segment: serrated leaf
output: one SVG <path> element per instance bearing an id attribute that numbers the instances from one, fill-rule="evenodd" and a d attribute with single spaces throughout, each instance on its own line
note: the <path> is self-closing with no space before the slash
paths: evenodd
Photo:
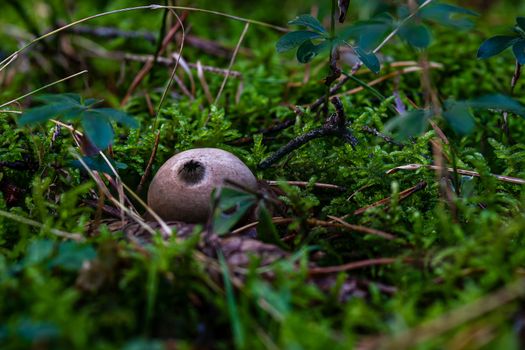
<path id="1" fill-rule="evenodd" d="M 525 17 L 517 17 L 516 20 L 517 25 L 523 30 L 525 31 Z"/>
<path id="2" fill-rule="evenodd" d="M 399 36 L 409 44 L 414 47 L 419 48 L 425 48 L 429 46 L 431 39 L 431 34 L 427 27 L 422 24 L 408 23 L 408 24 L 400 28 L 399 32 Z"/>
<path id="3" fill-rule="evenodd" d="M 21 126 L 29 124 L 41 123 L 53 118 L 56 118 L 60 116 L 78 116 L 84 110 L 78 105 L 74 105 L 65 103 L 63 104 L 57 104 L 55 103 L 42 106 L 31 108 L 25 111 L 22 115 L 18 120 L 18 124 Z"/>
<path id="4" fill-rule="evenodd" d="M 318 33 L 327 33 L 326 29 L 323 26 L 316 18 L 308 14 L 304 14 L 306 15 L 301 15 L 296 18 L 295 19 L 288 22 L 288 24 L 293 25 L 299 25 L 307 27 Z"/>
<path id="5" fill-rule="evenodd" d="M 308 40 L 317 39 L 322 37 L 322 35 L 318 33 L 310 31 L 293 31 L 295 32 L 290 32 L 281 37 L 276 44 L 277 53 L 281 53 L 292 49 L 299 46 L 303 43 Z"/>
<path id="6" fill-rule="evenodd" d="M 252 194 L 243 192 L 226 187 L 220 189 L 219 199 L 218 204 L 213 214 L 213 230 L 215 234 L 222 235 L 228 233 L 233 226 L 237 223 L 256 202 L 256 197 Z"/>
<path id="7" fill-rule="evenodd" d="M 473 131 L 475 124 L 474 118 L 470 112 L 468 104 L 461 102 L 449 102 L 446 109 L 443 113 L 443 116 L 449 124 L 457 133 L 465 135 L 470 133 Z"/>
<path id="8" fill-rule="evenodd" d="M 403 140 L 408 138 L 417 136 L 421 134 L 427 129 L 428 125 L 428 121 L 432 115 L 429 110 L 412 110 L 397 116 L 388 121 L 385 126 L 385 131 L 388 132 L 393 133 L 397 140 Z"/>
<path id="9" fill-rule="evenodd" d="M 501 35 L 499 36 L 495 36 L 488 39 L 483 42 L 477 52 L 477 57 L 483 59 L 491 57 L 498 54 L 515 43 L 519 38 L 512 36 L 505 36 Z"/>
<path id="10" fill-rule="evenodd" d="M 89 140 L 96 146 L 100 149 L 105 149 L 112 143 L 114 134 L 113 129 L 109 121 L 102 115 L 93 111 L 86 111 L 83 115 L 81 122 L 85 133 Z"/>
<path id="11" fill-rule="evenodd" d="M 512 48 L 513 50 L 514 55 L 516 59 L 520 65 L 524 65 L 525 63 L 525 39 L 521 39 L 514 44 Z"/>
<path id="12" fill-rule="evenodd" d="M 516 100 L 508 96 L 500 94 L 494 94 L 492 95 L 488 95 L 478 98 L 467 101 L 468 105 L 473 108 L 478 109 L 491 109 L 508 111 L 516 114 L 521 116 L 525 118 L 525 106 L 524 106 Z"/>
<path id="13" fill-rule="evenodd" d="M 354 47 L 355 51 L 360 60 L 364 63 L 363 64 L 373 72 L 377 74 L 380 70 L 380 64 L 379 60 L 375 54 L 373 52 L 369 53 L 365 52 L 364 50 L 359 47 Z"/>
<path id="14" fill-rule="evenodd" d="M 92 112 L 98 113 L 109 119 L 132 128 L 139 128 L 139 122 L 126 113 L 115 109 L 109 108 L 99 108 L 97 109 L 93 109 Z"/>

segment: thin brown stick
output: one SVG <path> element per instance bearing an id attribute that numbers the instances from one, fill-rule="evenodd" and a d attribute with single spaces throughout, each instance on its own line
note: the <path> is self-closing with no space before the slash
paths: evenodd
<path id="1" fill-rule="evenodd" d="M 426 168 L 439 171 L 440 167 L 433 165 L 429 165 L 417 164 L 415 163 L 397 167 L 389 170 L 385 173 L 389 175 L 396 172 L 400 170 L 417 170 L 421 168 Z M 497 179 L 497 180 L 514 184 L 525 185 L 525 179 L 501 175 L 491 174 L 489 174 Z M 457 169 L 458 174 L 476 177 L 480 177 L 481 175 L 474 171 L 461 169 Z M 446 168 L 445 170 L 449 172 L 454 173 L 454 168 Z"/>
<path id="2" fill-rule="evenodd" d="M 139 72 L 135 77 L 121 102 L 121 106 L 125 105 L 133 93 L 153 67 L 154 66 L 153 57 L 153 58 L 145 63 L 145 64 Z M 177 22 L 170 30 L 163 40 L 161 48 L 158 53 L 159 55 L 163 53 L 177 32 L 182 26 L 181 22 Z M 186 12 L 181 14 L 181 21 L 187 17 L 188 13 Z"/>
<path id="3" fill-rule="evenodd" d="M 157 130 L 156 132 L 154 146 L 153 148 L 149 159 L 143 175 L 141 178 L 140 182 L 135 192 L 137 193 L 141 193 L 143 187 L 148 177 L 151 172 L 152 165 L 155 158 L 157 152 L 160 139 L 160 130 Z"/>
<path id="4" fill-rule="evenodd" d="M 0 217 L 4 217 L 23 224 L 39 228 L 44 230 L 44 225 L 38 222 L 28 218 L 6 211 L 0 209 Z M 77 241 L 83 241 L 86 239 L 80 234 L 67 232 L 53 228 L 45 227 L 45 230 L 54 235 L 60 237 Z"/>
<path id="5" fill-rule="evenodd" d="M 336 222 L 353 231 L 359 232 L 367 234 L 379 236 L 388 240 L 393 240 L 397 237 L 389 233 L 375 229 L 370 228 L 363 226 L 350 224 L 343 220 L 343 219 L 333 216 L 328 215 L 328 217 Z"/>
<path id="6" fill-rule="evenodd" d="M 310 268 L 308 272 L 310 276 L 312 275 L 329 274 L 342 272 L 374 266 L 388 265 L 400 261 L 400 258 L 377 258 L 375 259 L 370 259 L 361 261 L 353 262 L 341 265 L 325 267 L 318 267 Z"/>
<path id="7" fill-rule="evenodd" d="M 84 39 L 81 38 L 75 43 L 83 49 L 87 51 L 86 54 L 91 57 L 101 58 L 119 61 L 129 61 L 147 63 L 154 59 L 154 55 L 146 55 L 117 51 L 108 51 L 101 47 L 96 46 Z M 227 69 L 201 64 L 202 70 L 214 74 L 225 76 L 229 73 L 229 77 L 238 79 L 242 78 L 242 73 L 235 70 L 228 71 Z M 166 66 L 171 67 L 175 66 L 178 56 L 174 54 L 169 57 L 165 57 L 161 56 L 157 57 L 156 63 Z M 186 64 L 189 68 L 197 70 L 197 63 L 186 62 Z"/>
<path id="8" fill-rule="evenodd" d="M 240 36 L 238 41 L 231 58 L 227 71 L 227 73 L 221 85 L 218 93 L 215 99 L 215 104 L 217 104 L 221 96 L 227 82 L 230 73 L 229 73 L 234 63 L 240 48 L 240 46 L 249 28 L 250 24 L 246 23 Z"/>
<path id="9" fill-rule="evenodd" d="M 332 219 L 336 221 L 341 220 L 337 222 L 332 222 L 315 219 L 307 219 L 306 221 L 308 225 L 313 226 L 331 227 L 338 228 L 342 228 L 346 229 L 350 231 L 359 232 L 372 235 L 376 235 L 389 240 L 392 240 L 396 238 L 394 235 L 378 230 L 362 226 L 349 224 L 338 218 L 329 216 Z M 232 231 L 232 235 L 238 234 L 242 232 L 257 226 L 259 222 L 256 221 L 251 223 Z M 287 224 L 292 222 L 296 219 L 293 218 L 275 217 L 271 219 L 274 224 Z"/>
<path id="10" fill-rule="evenodd" d="M 292 186 L 305 187 L 312 185 L 317 188 L 327 189 L 331 189 L 343 191 L 346 190 L 345 188 L 337 185 L 324 183 L 316 183 L 310 184 L 309 182 L 303 181 L 279 181 L 265 180 L 268 185 L 273 186 L 279 186 L 280 183 L 285 183 Z"/>
<path id="11" fill-rule="evenodd" d="M 421 180 L 418 184 L 399 193 L 399 201 L 400 201 L 423 189 L 427 186 L 427 182 Z M 385 205 L 387 205 L 392 201 L 392 197 L 387 197 L 372 204 L 356 210 L 353 213 L 354 216 L 363 214 L 368 210 L 374 208 Z M 343 218 L 347 218 L 348 214 L 343 217 Z"/>
<path id="12" fill-rule="evenodd" d="M 412 66 L 414 67 L 409 67 L 396 71 L 387 74 L 371 81 L 366 84 L 369 86 L 373 86 L 378 84 L 391 78 L 392 78 L 409 73 L 414 72 L 422 71 L 423 69 L 418 66 Z M 355 94 L 364 90 L 365 89 L 360 86 L 353 89 L 332 96 L 341 97 L 347 95 L 351 95 Z M 443 67 L 440 65 L 436 65 L 431 68 L 438 68 Z"/>
<path id="13" fill-rule="evenodd" d="M 433 320 L 428 321 L 419 325 L 396 336 L 383 336 L 373 339 L 365 339 L 359 347 L 360 350 L 385 349 L 406 349 L 413 348 L 423 342 L 442 335 L 452 330 L 457 327 L 481 317 L 521 298 L 525 295 L 525 278 L 521 278 L 507 285 L 493 293 L 480 298 L 475 301 L 452 310 Z"/>
<path id="14" fill-rule="evenodd" d="M 213 98 L 209 89 L 209 87 L 205 78 L 203 70 L 200 61 L 197 61 L 197 74 L 203 90 L 205 94 L 207 100 L 210 105 L 213 103 Z"/>

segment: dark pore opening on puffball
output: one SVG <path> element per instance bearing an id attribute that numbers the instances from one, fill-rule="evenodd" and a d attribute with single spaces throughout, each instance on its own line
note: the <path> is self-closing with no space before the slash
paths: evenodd
<path id="1" fill-rule="evenodd" d="M 205 166 L 201 163 L 197 161 L 193 160 L 189 160 L 183 164 L 178 173 L 179 178 L 186 183 L 190 185 L 194 185 L 199 183 L 204 177 L 206 171 Z"/>

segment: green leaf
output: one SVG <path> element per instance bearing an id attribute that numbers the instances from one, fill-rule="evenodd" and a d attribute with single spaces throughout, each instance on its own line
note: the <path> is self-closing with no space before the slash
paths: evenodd
<path id="1" fill-rule="evenodd" d="M 230 319 L 231 329 L 235 346 L 238 349 L 246 348 L 245 343 L 246 335 L 244 324 L 238 309 L 235 298 L 235 294 L 231 280 L 227 263 L 222 251 L 218 250 L 217 254 L 222 274 L 225 291 L 227 308 Z"/>
<path id="2" fill-rule="evenodd" d="M 219 199 L 218 204 L 213 214 L 213 230 L 215 234 L 222 235 L 228 233 L 233 226 L 237 223 L 256 202 L 256 196 L 252 194 L 225 187 L 220 189 Z"/>
<path id="3" fill-rule="evenodd" d="M 356 22 L 355 24 L 342 30 L 337 36 L 347 41 L 350 38 L 354 39 L 359 47 L 366 51 L 369 51 L 373 49 L 385 38 L 387 34 L 392 28 L 392 17 L 378 17 L 372 20 Z"/>
<path id="4" fill-rule="evenodd" d="M 82 123 L 83 128 L 86 135 L 91 142 L 100 149 L 105 149 L 112 143 L 114 134 L 113 129 L 110 123 L 102 114 L 92 111 L 88 111 L 83 114 Z"/>
<path id="5" fill-rule="evenodd" d="M 461 102 L 450 102 L 446 104 L 446 109 L 443 113 L 443 116 L 454 130 L 455 131 L 460 134 L 468 134 L 472 132 L 474 128 L 475 124 L 474 118 L 470 112 L 468 104 Z"/>
<path id="6" fill-rule="evenodd" d="M 290 32 L 284 35 L 280 38 L 276 44 L 277 53 L 281 53 L 292 49 L 299 46 L 303 43 L 308 40 L 322 38 L 323 36 L 318 33 L 310 31 L 293 31 L 295 32 Z"/>
<path id="7" fill-rule="evenodd" d="M 36 96 L 34 100 L 39 101 L 45 104 L 53 104 L 55 103 L 64 104 L 81 105 L 82 100 L 81 96 L 75 93 L 64 93 L 60 94 L 44 94 Z"/>
<path id="8" fill-rule="evenodd" d="M 96 113 L 99 113 L 109 119 L 114 121 L 132 128 L 139 128 L 139 122 L 126 113 L 115 109 L 109 108 L 99 108 L 91 110 Z"/>
<path id="9" fill-rule="evenodd" d="M 74 271 L 78 271 L 82 266 L 85 261 L 93 260 L 97 255 L 95 250 L 92 246 L 88 246 L 74 242 L 68 241 L 66 242 L 62 242 L 59 247 L 57 256 L 50 262 L 50 267 L 59 267 L 65 270 Z"/>
<path id="10" fill-rule="evenodd" d="M 390 132 L 394 134 L 396 139 L 403 140 L 408 138 L 417 136 L 421 134 L 427 129 L 428 125 L 428 121 L 432 115 L 429 110 L 412 110 L 397 116 L 392 119 L 386 123 L 385 127 L 385 131 Z"/>
<path id="11" fill-rule="evenodd" d="M 53 339 L 58 338 L 61 334 L 60 329 L 54 324 L 50 322 L 36 321 L 29 319 L 24 318 L 18 323 L 16 331 L 19 337 L 27 341 L 36 343 L 41 341 L 48 342 Z"/>
<path id="12" fill-rule="evenodd" d="M 369 53 L 366 52 L 362 49 L 358 47 L 354 47 L 355 51 L 359 58 L 367 68 L 368 68 L 373 72 L 377 74 L 380 70 L 380 64 L 379 60 L 375 54 L 373 52 Z"/>
<path id="13" fill-rule="evenodd" d="M 322 51 L 329 48 L 329 42 L 325 41 L 318 45 L 313 44 L 311 40 L 307 40 L 302 44 L 299 47 L 296 54 L 297 60 L 301 63 L 307 63 L 310 61 Z"/>
<path id="14" fill-rule="evenodd" d="M 522 39 L 518 41 L 513 45 L 513 52 L 516 59 L 520 65 L 524 65 L 525 63 L 525 39 Z"/>
<path id="15" fill-rule="evenodd" d="M 515 43 L 519 38 L 512 36 L 494 36 L 484 41 L 478 50 L 477 57 L 483 59 L 491 57 L 498 54 L 507 48 Z"/>
<path id="16" fill-rule="evenodd" d="M 50 240 L 34 240 L 28 247 L 26 256 L 23 262 L 27 265 L 34 265 L 39 263 L 49 258 L 53 254 L 54 248 L 54 242 Z"/>
<path id="17" fill-rule="evenodd" d="M 525 31 L 525 17 L 517 17 L 516 20 L 517 25 L 524 31 Z"/>
<path id="18" fill-rule="evenodd" d="M 64 115 L 70 117 L 78 117 L 82 113 L 83 109 L 77 105 L 73 105 L 68 103 L 62 104 L 50 104 L 33 108 L 26 110 L 18 120 L 18 124 L 21 126 L 29 124 L 41 123 L 53 118 L 57 118 Z"/>
<path id="19" fill-rule="evenodd" d="M 304 14 L 306 15 L 301 15 L 296 18 L 295 19 L 288 22 L 288 24 L 293 25 L 299 25 L 307 27 L 319 33 L 327 33 L 326 29 L 323 26 L 316 18 L 308 14 Z"/>
<path id="20" fill-rule="evenodd" d="M 282 248 L 287 249 L 287 247 L 283 243 L 272 221 L 272 218 L 270 214 L 263 201 L 259 201 L 258 212 L 257 237 L 263 242 L 276 245 Z"/>
<path id="21" fill-rule="evenodd" d="M 525 118 L 525 107 L 520 103 L 514 99 L 508 96 L 500 94 L 494 94 L 492 95 L 487 95 L 482 97 L 467 101 L 468 105 L 473 108 L 478 109 L 492 109 L 508 111 L 516 114 L 521 116 Z"/>
<path id="22" fill-rule="evenodd" d="M 96 104 L 103 102 L 103 100 L 91 98 L 89 98 L 85 100 L 84 99 L 83 104 L 84 106 L 91 107 L 95 105 Z"/>
<path id="23" fill-rule="evenodd" d="M 409 44 L 414 47 L 419 48 L 425 48 L 429 46 L 431 39 L 431 34 L 427 27 L 422 24 L 409 23 L 402 27 L 399 32 L 399 36 Z"/>
<path id="24" fill-rule="evenodd" d="M 468 18 L 463 17 L 466 16 L 478 16 L 478 13 L 461 7 L 448 4 L 434 3 L 422 9 L 419 13 L 420 17 L 440 24 L 446 26 L 462 29 L 471 29 L 475 24 Z"/>
<path id="25" fill-rule="evenodd" d="M 91 169 L 99 172 L 103 172 L 108 174 L 113 175 L 113 172 L 110 167 L 101 155 L 97 154 L 96 156 L 86 156 L 82 157 L 82 161 Z M 125 163 L 117 162 L 107 156 L 112 166 L 116 169 L 125 169 L 128 167 Z M 82 163 L 78 160 L 74 160 L 70 162 L 71 167 L 72 166 L 79 169 L 84 169 Z"/>

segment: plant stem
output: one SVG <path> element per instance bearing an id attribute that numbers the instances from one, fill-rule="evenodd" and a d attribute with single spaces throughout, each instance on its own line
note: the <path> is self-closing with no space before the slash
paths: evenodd
<path id="1" fill-rule="evenodd" d="M 337 4 L 336 5 L 336 0 L 332 0 L 331 3 L 330 29 L 330 48 L 328 65 L 329 67 L 329 74 L 326 80 L 326 92 L 325 101 L 323 110 L 325 119 L 328 117 L 329 104 L 331 92 L 331 86 L 334 80 L 333 77 L 334 76 L 333 61 L 334 49 L 333 40 L 335 37 L 335 12 Z"/>

